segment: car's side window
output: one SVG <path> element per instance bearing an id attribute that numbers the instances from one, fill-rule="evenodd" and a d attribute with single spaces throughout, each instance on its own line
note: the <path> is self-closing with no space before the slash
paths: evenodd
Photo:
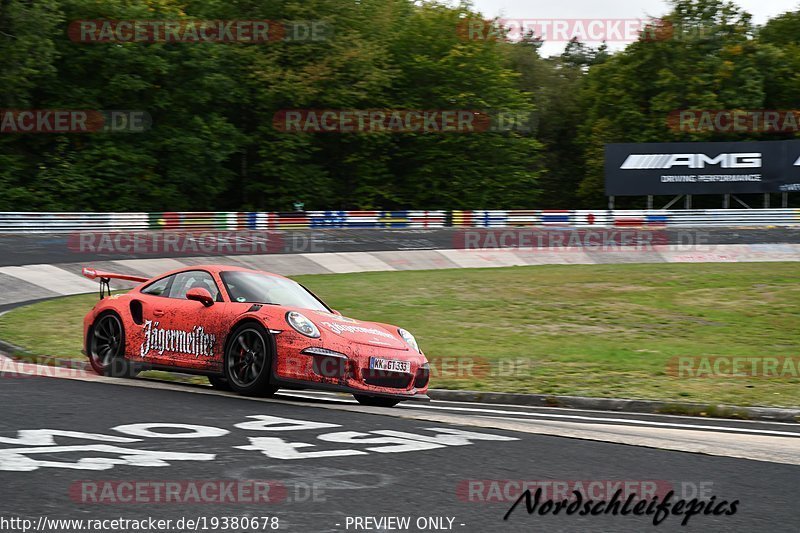
<path id="1" fill-rule="evenodd" d="M 167 291 L 169 290 L 170 284 L 176 276 L 168 276 L 152 283 L 140 291 L 144 294 L 147 294 L 157 296 L 167 296 Z"/>
<path id="2" fill-rule="evenodd" d="M 220 301 L 220 294 L 216 284 L 213 278 L 208 272 L 202 271 L 190 271 L 177 274 L 169 292 L 169 297 L 177 299 L 185 299 L 187 291 L 193 288 L 203 288 L 207 290 L 216 301 Z"/>

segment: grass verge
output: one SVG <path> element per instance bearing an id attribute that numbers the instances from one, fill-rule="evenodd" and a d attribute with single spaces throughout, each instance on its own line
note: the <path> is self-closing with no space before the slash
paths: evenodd
<path id="1" fill-rule="evenodd" d="M 800 378 L 789 373 L 785 377 L 679 378 L 667 371 L 671 359 L 677 356 L 800 356 L 800 269 L 796 263 L 584 265 L 390 272 L 305 276 L 295 278 L 347 316 L 396 324 L 413 332 L 434 366 L 431 387 L 513 392 L 792 407 L 800 406 Z M 0 338 L 40 355 L 80 358 L 82 317 L 97 298 L 95 294 L 47 301 L 18 309 L 0 317 Z"/>

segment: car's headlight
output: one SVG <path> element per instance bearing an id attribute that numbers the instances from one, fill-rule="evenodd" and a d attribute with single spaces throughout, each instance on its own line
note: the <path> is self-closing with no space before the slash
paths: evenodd
<path id="1" fill-rule="evenodd" d="M 403 339 L 406 343 L 416 351 L 421 353 L 420 349 L 414 336 L 407 331 L 401 328 L 398 328 L 398 333 Z"/>
<path id="2" fill-rule="evenodd" d="M 320 332 L 314 323 L 302 314 L 298 312 L 291 311 L 286 314 L 286 320 L 289 325 L 298 332 L 308 337 L 315 338 L 320 338 Z"/>

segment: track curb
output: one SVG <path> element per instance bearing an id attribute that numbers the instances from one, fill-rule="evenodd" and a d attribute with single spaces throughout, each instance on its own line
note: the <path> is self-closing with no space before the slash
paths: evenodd
<path id="1" fill-rule="evenodd" d="M 528 394 L 438 389 L 429 389 L 428 395 L 431 400 L 452 401 L 471 403 L 504 404 L 539 407 L 564 408 L 598 411 L 613 411 L 633 413 L 673 415 L 796 423 L 800 423 L 800 409 L 736 406 L 720 404 L 710 404 L 645 400 Z M 0 357 L 4 356 L 14 360 L 22 360 L 39 359 L 23 348 L 0 339 Z M 83 368 L 88 366 L 88 362 L 49 357 L 44 359 L 53 365 L 68 368 Z"/>
<path id="2" fill-rule="evenodd" d="M 613 411 L 648 414 L 685 415 L 690 416 L 796 423 L 800 423 L 800 409 L 761 407 L 749 407 L 718 404 L 710 404 L 683 402 L 565 396 L 454 390 L 430 389 L 427 393 L 432 400 L 466 402 L 479 402 L 491 404 L 507 404 L 514 405 L 604 411 Z"/>

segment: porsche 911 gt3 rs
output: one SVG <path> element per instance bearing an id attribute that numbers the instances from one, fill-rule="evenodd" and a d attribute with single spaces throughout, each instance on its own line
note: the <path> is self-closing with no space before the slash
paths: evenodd
<path id="1" fill-rule="evenodd" d="M 154 369 L 206 375 L 213 386 L 246 395 L 269 396 L 280 388 L 310 388 L 349 392 L 363 405 L 392 406 L 407 399 L 426 399 L 430 368 L 414 337 L 402 328 L 386 324 L 362 321 L 342 316 L 297 282 L 272 273 L 227 266 L 188 266 L 151 278 L 83 269 L 84 276 L 101 281 L 101 299 L 84 318 L 84 347 L 94 371 L 111 377 L 135 377 L 140 371 Z M 141 284 L 127 293 L 111 295 L 108 287 L 111 279 L 123 279 Z"/>

